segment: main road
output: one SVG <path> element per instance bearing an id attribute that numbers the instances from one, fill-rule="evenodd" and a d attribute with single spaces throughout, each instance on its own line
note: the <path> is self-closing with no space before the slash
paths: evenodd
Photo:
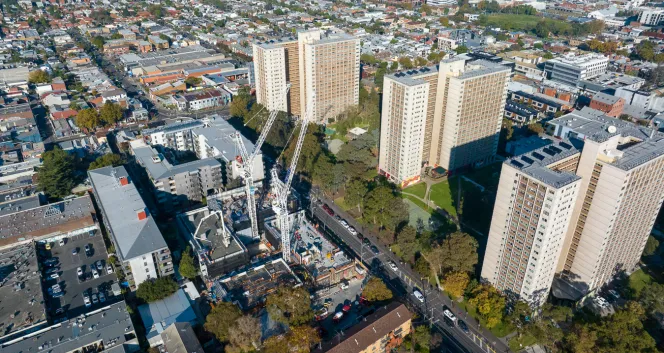
<path id="1" fill-rule="evenodd" d="M 316 200 L 326 204 L 338 215 L 359 231 L 363 228 L 350 216 L 328 199 L 321 195 L 313 196 L 312 192 L 312 201 L 309 208 L 310 215 L 321 224 L 328 234 L 332 233 L 335 239 L 344 250 L 351 251 L 370 267 L 373 274 L 382 278 L 393 290 L 397 295 L 407 300 L 420 311 L 420 314 L 444 336 L 444 347 L 447 352 L 456 353 L 460 352 L 469 353 L 498 353 L 509 352 L 509 348 L 491 333 L 478 326 L 477 322 L 459 307 L 452 300 L 439 290 L 423 281 L 421 277 L 404 264 L 372 234 L 366 231 L 362 233 L 364 237 L 370 240 L 371 246 L 349 233 L 347 229 L 340 224 L 338 220 L 328 214 Z M 451 325 L 444 319 L 443 310 L 444 306 L 448 308 L 456 315 L 459 320 L 463 320 L 468 326 L 468 331 L 464 332 L 458 325 Z M 416 288 L 423 294 L 425 299 L 422 303 L 411 294 Z M 398 267 L 394 271 L 388 266 L 388 262 L 392 262 Z M 377 255 L 371 249 L 372 244 L 379 250 Z"/>

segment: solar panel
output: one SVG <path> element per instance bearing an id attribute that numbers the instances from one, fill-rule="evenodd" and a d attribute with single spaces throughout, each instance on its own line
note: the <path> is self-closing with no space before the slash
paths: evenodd
<path id="1" fill-rule="evenodd" d="M 550 150 L 548 147 L 546 147 L 542 149 L 542 153 L 543 152 L 550 156 L 554 156 L 555 155 L 555 151 Z"/>
<path id="2" fill-rule="evenodd" d="M 555 152 L 553 153 L 561 153 L 562 151 L 561 149 L 555 146 L 549 146 L 549 149 L 553 151 Z"/>
<path id="3" fill-rule="evenodd" d="M 519 168 L 521 168 L 525 166 L 521 163 L 515 160 L 512 160 L 510 163 L 515 166 Z"/>
<path id="4" fill-rule="evenodd" d="M 522 156 L 521 159 L 525 162 L 529 164 L 535 163 L 534 162 L 534 160 L 526 156 Z"/>
<path id="5" fill-rule="evenodd" d="M 570 149 L 574 146 L 572 146 L 564 142 L 560 142 L 559 145 L 564 148 L 569 150 Z"/>
<path id="6" fill-rule="evenodd" d="M 533 152 L 532 155 L 535 159 L 536 158 L 541 161 L 545 159 L 546 158 L 542 155 L 536 152 Z"/>

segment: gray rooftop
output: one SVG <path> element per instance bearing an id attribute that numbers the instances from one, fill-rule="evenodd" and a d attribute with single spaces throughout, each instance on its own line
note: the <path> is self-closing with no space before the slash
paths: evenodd
<path id="1" fill-rule="evenodd" d="M 225 160 L 227 162 L 234 160 L 239 154 L 239 151 L 231 135 L 237 131 L 230 123 L 218 116 L 214 117 L 211 117 L 204 127 L 195 128 L 191 131 L 198 136 L 204 136 L 210 146 L 216 149 Z M 251 154 L 254 148 L 254 144 L 242 134 L 242 139 L 247 151 Z"/>
<path id="2" fill-rule="evenodd" d="M 548 122 L 552 124 L 559 125 L 572 131 L 581 138 L 597 142 L 604 142 L 616 136 L 629 137 L 632 143 L 617 146 L 621 154 L 612 165 L 624 170 L 630 170 L 646 162 L 664 155 L 664 134 L 653 129 L 604 115 L 603 112 L 585 107 L 580 111 L 576 111 Z"/>
<path id="3" fill-rule="evenodd" d="M 230 255 L 242 253 L 247 251 L 244 245 L 234 236 L 229 228 L 225 226 L 224 220 L 218 215 L 206 217 L 212 213 L 208 207 L 204 207 L 199 210 L 180 215 L 182 223 L 184 224 L 188 231 L 192 233 L 194 238 L 196 238 L 201 248 L 206 250 L 212 261 L 223 258 Z M 227 248 L 223 243 L 223 235 L 222 228 L 230 235 L 231 241 Z M 215 200 L 208 200 L 209 204 Z"/>
<path id="4" fill-rule="evenodd" d="M 153 147 L 147 146 L 140 146 L 142 147 L 131 148 L 135 156 L 139 161 L 141 165 L 145 167 L 151 177 L 155 180 L 172 177 L 179 174 L 195 172 L 204 167 L 213 167 L 220 166 L 220 163 L 214 158 L 208 158 L 194 161 L 173 166 L 162 154 L 156 151 Z"/>
<path id="5" fill-rule="evenodd" d="M 81 348 L 101 341 L 106 349 L 125 344 L 139 345 L 135 338 L 133 324 L 127 311 L 125 302 L 121 301 L 112 305 L 102 308 L 81 316 L 51 326 L 20 338 L 0 344 L 0 352 L 26 352 L 37 353 L 41 352 L 56 353 L 66 353 L 75 351 Z"/>
<path id="6" fill-rule="evenodd" d="M 621 98 L 601 92 L 599 92 L 592 97 L 592 100 L 607 104 L 614 104 L 620 100 Z"/>
<path id="7" fill-rule="evenodd" d="M 124 167 L 115 167 L 110 166 L 93 170 L 88 172 L 90 181 L 97 197 L 97 201 L 106 218 L 106 222 L 111 228 L 110 234 L 114 237 L 120 256 L 123 261 L 164 249 L 167 245 L 153 218 Z M 137 214 L 140 210 L 146 212 L 147 218 L 139 220 Z M 127 184 L 121 185 L 121 178 L 126 178 Z"/>
<path id="8" fill-rule="evenodd" d="M 556 171 L 549 168 L 550 165 L 564 159 L 580 153 L 569 141 L 556 141 L 551 144 L 519 156 L 508 159 L 504 163 L 509 165 L 542 182 L 555 188 L 560 188 L 582 178 L 573 173 Z"/>
<path id="9" fill-rule="evenodd" d="M 9 198 L 13 195 L 6 195 L 5 200 L 8 200 L 0 203 L 0 216 L 6 215 L 24 210 L 35 208 L 41 206 L 42 199 L 41 194 L 32 194 L 32 195 L 25 197 L 13 199 Z"/>

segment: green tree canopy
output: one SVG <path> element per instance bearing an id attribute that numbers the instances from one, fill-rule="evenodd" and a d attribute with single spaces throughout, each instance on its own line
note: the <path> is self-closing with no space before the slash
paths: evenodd
<path id="1" fill-rule="evenodd" d="M 199 77 L 190 76 L 185 79 L 185 83 L 189 86 L 197 86 L 201 84 L 202 83 L 202 79 Z"/>
<path id="2" fill-rule="evenodd" d="M 384 227 L 388 229 L 395 229 L 398 224 L 406 219 L 408 213 L 405 205 L 401 199 L 394 192 L 389 186 L 378 186 L 367 193 L 364 199 L 364 219 L 380 227 Z"/>
<path id="3" fill-rule="evenodd" d="M 99 114 L 100 119 L 104 125 L 109 126 L 115 125 L 117 123 L 124 117 L 124 110 L 119 104 L 109 101 L 107 101 L 101 108 Z"/>
<path id="4" fill-rule="evenodd" d="M 392 291 L 390 290 L 380 278 L 375 277 L 371 277 L 367 282 L 362 292 L 362 293 L 366 300 L 370 302 L 383 301 L 392 299 L 393 295 Z"/>
<path id="5" fill-rule="evenodd" d="M 229 343 L 225 348 L 225 353 L 235 353 L 254 352 L 260 343 L 261 333 L 261 328 L 260 321 L 256 318 L 246 315 L 238 318 L 233 325 L 229 327 L 228 331 Z"/>
<path id="6" fill-rule="evenodd" d="M 52 150 L 45 152 L 42 156 L 43 162 L 42 166 L 38 169 L 38 188 L 46 193 L 46 195 L 52 198 L 61 198 L 70 195 L 72 189 L 75 185 L 75 158 L 71 155 L 57 147 Z"/>
<path id="7" fill-rule="evenodd" d="M 505 299 L 492 285 L 484 284 L 477 287 L 473 290 L 472 297 L 469 301 L 470 304 L 476 307 L 477 311 L 486 321 L 489 328 L 495 327 L 497 325 L 502 321 L 506 303 Z"/>
<path id="8" fill-rule="evenodd" d="M 104 38 L 100 36 L 95 36 L 90 42 L 100 50 L 102 50 L 105 43 L 105 39 Z"/>
<path id="9" fill-rule="evenodd" d="M 651 256 L 655 254 L 659 246 L 659 242 L 656 238 L 651 235 L 650 235 L 647 240 L 646 245 L 643 252 L 643 256 Z"/>
<path id="10" fill-rule="evenodd" d="M 307 323 L 312 320 L 313 316 L 309 294 L 305 288 L 301 287 L 294 288 L 286 287 L 282 287 L 268 296 L 266 302 L 266 308 L 271 318 L 275 321 L 295 326 Z"/>
<path id="11" fill-rule="evenodd" d="M 182 253 L 179 265 L 179 273 L 184 277 L 193 280 L 197 275 L 197 270 L 195 266 L 193 257 L 191 255 L 191 249 L 188 245 Z"/>
<path id="12" fill-rule="evenodd" d="M 100 120 L 99 114 L 96 110 L 92 108 L 88 108 L 80 111 L 76 114 L 75 121 L 76 125 L 80 128 L 84 128 L 90 130 L 94 130 L 98 127 L 102 125 L 101 118 Z"/>
<path id="13" fill-rule="evenodd" d="M 137 297 L 145 302 L 149 303 L 166 298 L 175 293 L 179 288 L 177 283 L 171 277 L 163 277 L 146 281 L 140 284 L 136 292 Z"/>
<path id="14" fill-rule="evenodd" d="M 205 319 L 204 329 L 212 334 L 221 342 L 227 342 L 229 339 L 229 328 L 234 325 L 237 319 L 239 319 L 242 315 L 240 309 L 232 303 L 228 302 L 217 302 Z"/>
<path id="15" fill-rule="evenodd" d="M 477 240 L 468 234 L 463 232 L 455 232 L 447 236 L 438 247 L 433 248 L 427 258 L 439 274 L 450 271 L 463 272 L 473 272 L 474 268 L 478 261 L 478 256 L 477 252 L 478 244 Z"/>
<path id="16" fill-rule="evenodd" d="M 95 160 L 89 165 L 88 170 L 92 170 L 108 166 L 118 166 L 124 164 L 124 162 L 121 156 L 117 154 L 113 153 L 108 153 L 110 154 L 105 154 L 99 157 Z"/>
<path id="17" fill-rule="evenodd" d="M 30 73 L 28 79 L 29 82 L 35 84 L 47 83 L 51 82 L 51 78 L 49 74 L 46 72 L 42 70 L 36 70 L 31 72 Z"/>

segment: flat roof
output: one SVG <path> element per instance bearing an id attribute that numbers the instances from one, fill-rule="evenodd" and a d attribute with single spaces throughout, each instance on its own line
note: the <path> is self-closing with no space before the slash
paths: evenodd
<path id="1" fill-rule="evenodd" d="M 108 349 L 135 340 L 134 327 L 128 312 L 126 303 L 122 301 L 117 303 L 48 327 L 17 339 L 0 344 L 0 350 L 7 352 L 31 352 L 66 353 L 74 351 L 82 347 L 102 342 L 104 348 Z"/>
<path id="2" fill-rule="evenodd" d="M 0 246 L 28 240 L 56 233 L 65 233 L 91 226 L 95 226 L 93 215 L 95 211 L 90 196 L 86 196 L 41 206 L 2 216 L 0 216 Z"/>
<path id="3" fill-rule="evenodd" d="M 118 253 L 123 261 L 164 249 L 167 245 L 160 231 L 137 190 L 134 183 L 123 166 L 117 167 L 108 166 L 103 168 L 96 169 L 88 172 L 89 178 L 96 195 L 98 204 L 103 211 L 107 223 L 111 229 L 111 233 L 118 248 Z M 141 211 L 146 213 L 146 219 L 139 220 L 138 215 Z M 121 178 L 127 181 L 126 185 L 122 185 Z"/>
<path id="4" fill-rule="evenodd" d="M 581 179 L 581 177 L 573 173 L 561 171 L 556 171 L 549 168 L 550 165 L 557 162 L 580 153 L 569 141 L 554 141 L 553 143 L 518 156 L 509 159 L 503 162 L 542 182 L 555 188 L 559 188 Z"/>
<path id="5" fill-rule="evenodd" d="M 220 259 L 234 254 L 238 254 L 248 251 L 245 247 L 237 238 L 225 224 L 222 214 L 211 215 L 213 210 L 208 207 L 203 207 L 179 216 L 183 224 L 197 241 L 201 248 L 205 249 L 212 260 Z M 230 244 L 227 248 L 223 241 L 224 231 L 230 238 Z M 212 198 L 208 203 L 215 202 Z"/>
<path id="6" fill-rule="evenodd" d="M 205 124 L 200 120 L 187 120 L 179 122 L 163 125 L 155 128 L 147 129 L 143 129 L 142 132 L 144 135 L 148 135 L 158 133 L 175 133 L 181 131 L 192 129 L 197 127 L 201 127 Z"/>
<path id="7" fill-rule="evenodd" d="M 41 284 L 41 277 L 38 266 L 38 261 L 35 250 L 35 244 L 31 242 L 9 248 L 0 252 L 0 275 L 2 279 L 2 285 L 0 285 L 0 298 L 2 298 L 2 306 L 0 306 L 0 323 L 3 329 L 2 336 L 18 331 L 45 321 L 46 320 L 43 294 Z"/>
<path id="8" fill-rule="evenodd" d="M 239 154 L 238 148 L 232 136 L 237 131 L 229 122 L 218 116 L 211 116 L 203 127 L 194 128 L 192 131 L 195 135 L 204 136 L 210 146 L 216 149 L 227 162 L 234 160 Z M 241 137 L 246 148 L 249 153 L 252 153 L 255 147 L 254 143 L 241 134 Z"/>
<path id="9" fill-rule="evenodd" d="M 8 200 L 0 203 L 0 216 L 2 216 L 41 206 L 42 199 L 40 194 L 31 194 L 30 196 L 12 199 L 10 195 L 6 195 L 5 200 Z M 4 200 L 1 197 L 0 200 Z M 18 194 L 20 195 L 20 191 Z"/>
<path id="10" fill-rule="evenodd" d="M 168 326 L 176 322 L 187 322 L 196 321 L 197 317 L 184 290 L 179 288 L 175 293 L 161 300 L 139 306 L 138 310 L 144 325 L 147 331 L 151 331 L 154 326 L 159 334 Z"/>
<path id="11" fill-rule="evenodd" d="M 167 178 L 180 174 L 185 173 L 195 172 L 204 167 L 220 167 L 221 165 L 215 158 L 209 158 L 176 165 L 172 165 L 161 153 L 157 152 L 155 148 L 147 145 L 135 147 L 132 144 L 132 150 L 135 156 L 146 169 L 151 177 L 156 180 Z"/>

